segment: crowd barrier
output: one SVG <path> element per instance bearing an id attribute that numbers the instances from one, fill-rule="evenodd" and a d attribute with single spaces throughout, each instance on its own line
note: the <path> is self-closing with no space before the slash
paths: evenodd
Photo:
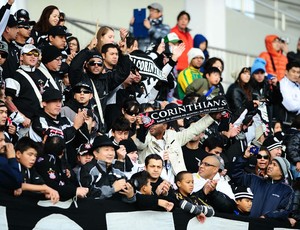
<path id="1" fill-rule="evenodd" d="M 60 202 L 54 206 L 48 201 L 41 200 L 35 196 L 28 196 L 14 197 L 6 193 L 0 192 L 0 230 L 25 230 L 29 229 L 40 230 L 106 230 L 104 229 L 113 230 L 121 229 L 128 230 L 151 230 L 156 229 L 165 230 L 199 230 L 216 230 L 220 229 L 225 230 L 257 230 L 262 229 L 266 230 L 271 229 L 288 229 L 288 223 L 280 221 L 251 218 L 217 213 L 215 217 L 211 217 L 206 219 L 205 223 L 201 223 L 193 216 L 178 209 L 176 209 L 172 212 L 146 211 L 139 211 L 132 205 L 120 201 L 110 200 L 102 200 L 80 199 L 75 203 L 71 200 Z"/>

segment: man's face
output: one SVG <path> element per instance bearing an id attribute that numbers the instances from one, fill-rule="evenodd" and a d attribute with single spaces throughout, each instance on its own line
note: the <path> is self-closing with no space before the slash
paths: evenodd
<path id="1" fill-rule="evenodd" d="M 89 72 L 91 72 L 91 73 L 96 75 L 101 73 L 103 69 L 103 63 L 101 59 L 99 58 L 91 58 L 87 63 L 86 65 Z"/>
<path id="2" fill-rule="evenodd" d="M 222 148 L 221 147 L 217 147 L 211 150 L 207 151 L 208 153 L 220 156 L 220 155 L 222 152 Z"/>
<path id="3" fill-rule="evenodd" d="M 6 150 L 6 146 L 5 137 L 3 132 L 0 132 L 0 154 L 4 154 Z"/>
<path id="4" fill-rule="evenodd" d="M 198 57 L 193 58 L 190 64 L 191 66 L 197 69 L 198 69 L 202 66 L 204 59 L 204 58 L 200 56 L 196 56 Z"/>
<path id="5" fill-rule="evenodd" d="M 38 61 L 39 53 L 37 51 L 33 50 L 29 52 L 25 54 L 22 54 L 20 57 L 21 63 L 22 61 L 23 65 L 25 65 L 33 67 L 37 65 Z"/>
<path id="6" fill-rule="evenodd" d="M 22 153 L 19 151 L 16 152 L 16 157 L 19 163 L 25 167 L 26 168 L 32 168 L 32 167 L 36 161 L 37 156 L 37 152 L 34 148 L 30 148 L 28 149 Z"/>
<path id="7" fill-rule="evenodd" d="M 162 16 L 162 13 L 156 9 L 150 8 L 149 11 L 149 18 L 152 19 L 157 19 Z"/>
<path id="8" fill-rule="evenodd" d="M 60 56 L 51 61 L 45 64 L 45 66 L 46 66 L 48 70 L 52 71 L 57 72 L 60 70 L 62 62 L 62 57 Z"/>
<path id="9" fill-rule="evenodd" d="M 104 147 L 97 148 L 97 149 L 93 151 L 94 156 L 96 160 L 100 160 L 105 162 L 110 165 L 113 161 L 115 157 L 115 152 L 114 147 L 110 146 L 102 146 Z"/>
<path id="10" fill-rule="evenodd" d="M 267 174 L 271 179 L 278 180 L 282 178 L 282 173 L 279 165 L 276 160 L 272 160 L 272 161 L 269 165 L 267 169 Z"/>
<path id="11" fill-rule="evenodd" d="M 293 82 L 298 82 L 300 77 L 300 68 L 296 67 L 292 67 L 289 71 L 286 71 L 286 75 L 289 80 Z"/>
<path id="12" fill-rule="evenodd" d="M 66 44 L 66 36 L 64 35 L 58 35 L 54 36 L 50 35 L 49 38 L 50 43 L 54 46 L 61 50 L 63 50 L 65 48 Z"/>
<path id="13" fill-rule="evenodd" d="M 278 156 L 280 157 L 282 153 L 282 148 L 280 147 L 276 147 L 278 148 L 275 148 L 270 151 L 271 159 L 273 159 Z"/>
<path id="14" fill-rule="evenodd" d="M 149 130 L 150 134 L 154 136 L 156 138 L 163 135 L 166 129 L 167 125 L 165 124 L 154 124 L 156 125 L 152 125 Z"/>
<path id="15" fill-rule="evenodd" d="M 8 118 L 7 112 L 7 108 L 5 107 L 0 107 L 0 126 L 4 126 L 6 124 L 7 116 Z"/>
<path id="16" fill-rule="evenodd" d="M 118 57 L 118 52 L 117 48 L 109 48 L 107 52 L 106 53 L 102 53 L 102 54 L 104 61 L 105 66 L 109 68 L 112 68 L 117 64 L 119 56 Z"/>
<path id="17" fill-rule="evenodd" d="M 209 157 L 204 158 L 201 163 L 198 170 L 198 173 L 202 178 L 207 179 L 213 179 L 214 176 L 218 173 L 219 167 L 220 164 L 216 158 L 212 156 L 207 156 Z"/>
<path id="18" fill-rule="evenodd" d="M 55 100 L 47 102 L 43 102 L 44 110 L 47 114 L 54 118 L 55 118 L 60 114 L 61 110 L 62 104 L 61 100 L 57 99 L 59 100 Z"/>
<path id="19" fill-rule="evenodd" d="M 149 163 L 146 167 L 146 170 L 149 174 L 152 182 L 157 181 L 157 180 L 160 176 L 162 172 L 162 168 L 163 164 L 162 160 L 151 159 L 150 158 Z"/>
<path id="20" fill-rule="evenodd" d="M 129 136 L 129 131 L 124 131 L 116 130 L 112 132 L 112 136 L 114 137 L 115 142 L 119 143 L 119 142 L 123 140 L 127 140 Z"/>
<path id="21" fill-rule="evenodd" d="M 31 34 L 32 26 L 28 25 L 19 25 L 18 29 L 19 28 L 17 35 L 17 37 L 28 38 L 29 38 Z"/>
<path id="22" fill-rule="evenodd" d="M 265 72 L 261 70 L 259 70 L 254 73 L 253 74 L 254 79 L 259 83 L 263 82 L 265 78 Z"/>
<path id="23" fill-rule="evenodd" d="M 85 106 L 88 104 L 93 95 L 90 91 L 83 87 L 79 89 L 76 89 L 76 90 L 74 94 L 74 99 L 79 103 Z"/>
<path id="24" fill-rule="evenodd" d="M 19 30 L 18 26 L 14 26 L 16 27 L 5 27 L 7 28 L 8 36 L 9 41 L 14 41 L 16 38 L 17 34 Z"/>

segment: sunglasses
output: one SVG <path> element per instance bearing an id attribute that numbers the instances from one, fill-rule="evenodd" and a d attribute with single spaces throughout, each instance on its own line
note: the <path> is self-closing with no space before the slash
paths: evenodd
<path id="1" fill-rule="evenodd" d="M 29 25 L 25 25 L 21 26 L 18 26 L 18 28 L 23 28 L 27 30 L 31 29 L 32 27 Z"/>
<path id="2" fill-rule="evenodd" d="M 103 66 L 103 64 L 104 63 L 100 62 L 91 61 L 87 63 L 91 66 L 99 65 L 97 66 L 101 67 Z"/>
<path id="3" fill-rule="evenodd" d="M 6 53 L 0 53 L 0 57 L 3 58 L 7 58 L 8 56 L 8 54 Z"/>
<path id="4" fill-rule="evenodd" d="M 267 159 L 265 160 L 269 159 L 269 155 L 262 155 L 258 154 L 257 157 L 257 159 Z"/>
<path id="5" fill-rule="evenodd" d="M 131 116 L 137 116 L 139 113 L 132 112 L 128 111 L 126 111 L 126 115 L 127 114 Z"/>
<path id="6" fill-rule="evenodd" d="M 87 90 L 75 90 L 75 93 L 79 93 L 79 94 L 83 93 L 86 94 L 90 94 L 91 92 Z"/>
<path id="7" fill-rule="evenodd" d="M 31 51 L 29 52 L 24 54 L 27 56 L 32 56 L 33 54 L 34 57 L 38 57 L 39 55 L 39 53 L 37 52 Z"/>

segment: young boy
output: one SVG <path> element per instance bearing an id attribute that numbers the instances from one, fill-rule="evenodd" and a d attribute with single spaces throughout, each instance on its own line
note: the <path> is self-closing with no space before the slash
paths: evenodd
<path id="1" fill-rule="evenodd" d="M 126 177 L 120 169 L 115 168 L 115 150 L 114 145 L 110 139 L 105 135 L 97 136 L 94 140 L 92 149 L 94 157 L 95 158 L 91 161 L 82 166 L 80 173 L 80 183 L 81 185 L 89 188 L 88 196 L 97 199 L 120 198 L 124 201 L 128 203 L 135 202 L 135 197 L 133 189 L 130 183 L 126 182 Z"/>
<path id="2" fill-rule="evenodd" d="M 213 207 L 206 205 L 204 201 L 203 201 L 198 197 L 196 193 L 192 193 L 194 186 L 193 175 L 187 171 L 181 171 L 176 175 L 175 182 L 179 190 L 175 191 L 175 196 L 178 203 L 177 203 L 179 207 L 185 211 L 190 213 L 195 214 L 199 222 L 203 223 L 205 221 L 206 217 L 210 217 L 214 215 L 215 213 Z"/>
<path id="3" fill-rule="evenodd" d="M 136 204 L 139 209 L 146 210 L 161 210 L 161 207 L 168 211 L 172 210 L 174 206 L 174 203 L 168 201 L 163 199 L 160 199 L 152 193 L 152 188 L 149 173 L 146 171 L 141 171 L 132 175 L 130 182 L 134 188 L 136 192 Z"/>
<path id="4" fill-rule="evenodd" d="M 81 167 L 92 160 L 93 158 L 94 157 L 92 152 L 91 151 L 92 145 L 89 143 L 83 143 L 85 144 L 81 144 L 78 148 L 77 155 L 77 164 L 73 169 L 74 173 L 75 173 L 78 180 L 79 182 L 80 175 L 79 177 L 80 173 Z"/>
<path id="5" fill-rule="evenodd" d="M 57 203 L 59 200 L 59 195 L 57 191 L 53 189 L 46 185 L 44 181 L 41 177 L 35 170 L 33 167 L 36 161 L 39 148 L 38 144 L 29 138 L 27 137 L 22 137 L 17 143 L 15 148 L 17 161 L 19 162 L 19 169 L 22 174 L 23 178 L 23 182 L 21 188 L 14 191 L 15 196 L 19 196 L 24 191 L 39 192 L 44 194 L 47 199 L 50 199 L 53 204 Z"/>
<path id="6" fill-rule="evenodd" d="M 237 208 L 238 209 L 234 210 L 234 214 L 239 215 L 247 216 L 251 213 L 250 212 L 252 206 L 253 194 L 250 188 L 249 187 L 241 186 L 237 186 L 239 187 L 235 187 L 234 192 L 236 203 Z"/>
<path id="7" fill-rule="evenodd" d="M 189 93 L 195 92 L 209 99 L 214 97 L 218 95 L 220 90 L 217 86 L 220 82 L 221 78 L 221 73 L 219 69 L 215 67 L 212 67 L 207 70 L 205 74 L 205 78 L 196 79 L 187 87 L 186 91 L 187 95 Z"/>

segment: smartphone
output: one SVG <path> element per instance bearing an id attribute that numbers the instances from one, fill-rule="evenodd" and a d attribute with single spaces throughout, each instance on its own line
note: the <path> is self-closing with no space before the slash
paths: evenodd
<path id="1" fill-rule="evenodd" d="M 275 76 L 271 74 L 268 74 L 267 77 L 268 80 L 271 80 L 275 78 Z"/>
<path id="2" fill-rule="evenodd" d="M 144 21 L 146 18 L 146 8 L 141 8 L 143 9 L 134 9 L 133 11 L 133 15 L 135 19 L 134 21 L 133 28 L 134 37 L 139 38 L 144 38 L 148 37 L 148 31 L 146 27 L 144 27 Z"/>
<path id="3" fill-rule="evenodd" d="M 256 146 L 252 146 L 250 149 L 250 153 L 254 154 L 252 155 L 257 155 L 259 152 L 260 148 Z"/>

